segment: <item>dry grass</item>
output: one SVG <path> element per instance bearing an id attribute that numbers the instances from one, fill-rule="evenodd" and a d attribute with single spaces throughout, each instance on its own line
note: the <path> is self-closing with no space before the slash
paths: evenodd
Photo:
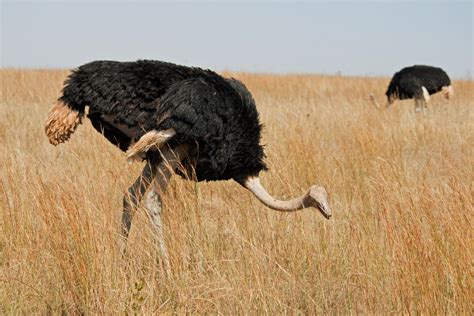
<path id="1" fill-rule="evenodd" d="M 175 178 L 164 199 L 166 236 L 172 264 L 172 276 L 165 278 L 154 260 L 156 255 L 150 226 L 143 211 L 137 215 L 129 242 L 129 255 L 124 261 L 118 257 L 116 242 L 123 194 L 140 171 L 140 164 L 127 165 L 123 154 L 95 132 L 87 120 L 64 146 L 52 147 L 42 131 L 46 113 L 59 93 L 67 71 L 35 71 L 1 70 L 0 137 L 3 146 L 0 152 L 0 313 L 96 313 L 100 314 L 193 312 L 210 313 L 407 313 L 472 314 L 474 297 L 473 280 L 474 162 L 474 82 L 455 81 L 456 98 L 448 103 L 437 94 L 428 113 L 415 115 L 412 101 L 402 102 L 385 111 L 379 111 L 368 103 L 367 94 L 373 90 L 381 100 L 388 78 L 353 78 L 318 76 L 279 76 L 232 74 L 245 82 L 254 95 L 265 126 L 264 135 L 269 170 L 262 179 L 270 191 L 280 197 L 297 196 L 314 183 L 324 185 L 330 194 L 334 217 L 328 222 L 314 209 L 285 215 L 265 208 L 235 182 L 194 183 Z"/>

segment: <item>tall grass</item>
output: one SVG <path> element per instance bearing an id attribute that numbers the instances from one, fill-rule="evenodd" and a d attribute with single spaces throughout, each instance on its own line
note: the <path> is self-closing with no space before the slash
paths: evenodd
<path id="1" fill-rule="evenodd" d="M 100 314 L 193 312 L 206 313 L 417 313 L 472 314 L 474 297 L 474 229 L 474 82 L 454 81 L 456 97 L 447 103 L 440 95 L 433 96 L 429 112 L 415 115 L 413 101 L 400 102 L 387 110 L 378 110 L 368 102 L 367 95 L 374 91 L 381 102 L 389 78 L 353 78 L 326 76 L 281 76 L 226 73 L 242 80 L 253 93 L 265 127 L 263 138 L 270 170 L 263 175 L 263 182 L 273 194 L 285 198 L 301 194 L 312 184 L 324 185 L 330 194 L 333 218 L 327 222 L 316 210 L 308 209 L 297 213 L 283 214 L 267 209 L 235 182 L 195 183 L 174 177 L 164 198 L 165 235 L 173 272 L 167 278 L 155 261 L 157 253 L 146 213 L 139 209 L 133 224 L 126 259 L 119 258 L 116 245 L 123 194 L 141 170 L 140 164 L 128 165 L 122 153 L 110 144 L 86 121 L 66 144 L 56 147 L 50 146 L 42 130 L 45 116 L 60 90 L 67 71 L 1 70 L 0 125 L 0 313 L 96 313 Z"/>

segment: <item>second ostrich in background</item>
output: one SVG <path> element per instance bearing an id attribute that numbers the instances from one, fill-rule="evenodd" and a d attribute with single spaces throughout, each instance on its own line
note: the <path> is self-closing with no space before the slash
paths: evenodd
<path id="1" fill-rule="evenodd" d="M 397 100 L 411 99 L 415 99 L 415 111 L 420 111 L 424 107 L 426 108 L 432 94 L 442 91 L 446 99 L 450 99 L 453 95 L 453 89 L 451 85 L 451 81 L 449 77 L 443 69 L 435 67 L 423 65 L 416 65 L 404 68 L 394 75 L 386 91 L 387 101 L 386 108 L 392 104 Z M 375 99 L 374 95 L 370 93 L 370 98 L 374 105 L 380 108 L 380 106 Z"/>
<path id="2" fill-rule="evenodd" d="M 127 152 L 128 158 L 134 160 L 146 160 L 146 164 L 141 174 L 130 188 L 123 202 L 122 231 L 124 243 L 128 235 L 132 219 L 132 212 L 153 181 L 153 188 L 145 198 L 145 203 L 157 235 L 161 251 L 167 264 L 167 254 L 162 235 L 160 194 L 164 192 L 170 177 L 175 173 L 195 181 L 234 180 L 250 191 L 265 205 L 275 210 L 289 212 L 315 206 L 327 219 L 332 215 L 324 187 L 313 186 L 301 197 L 288 201 L 281 201 L 268 194 L 259 181 L 259 172 L 265 169 L 263 148 L 260 143 L 261 127 L 255 103 L 248 89 L 238 80 L 224 78 L 209 70 L 188 67 L 157 61 L 120 62 L 106 61 L 97 61 L 78 67 L 66 80 L 62 95 L 49 113 L 44 130 L 53 146 L 66 141 L 81 122 L 85 112 L 85 107 L 89 106 L 88 116 L 94 128 L 120 149 Z"/>

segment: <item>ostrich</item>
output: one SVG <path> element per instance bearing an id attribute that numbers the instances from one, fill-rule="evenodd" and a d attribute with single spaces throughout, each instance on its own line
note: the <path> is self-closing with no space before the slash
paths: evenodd
<path id="1" fill-rule="evenodd" d="M 442 91 L 446 99 L 450 99 L 454 94 L 450 79 L 446 72 L 440 68 L 422 65 L 415 65 L 413 66 L 404 68 L 394 75 L 386 91 L 387 101 L 386 107 L 388 107 L 398 99 L 402 100 L 407 99 L 415 99 L 415 111 L 418 112 L 423 109 L 423 107 L 427 108 L 427 104 L 430 99 L 430 95 Z M 373 94 L 370 94 L 370 98 L 376 107 L 380 108 Z"/>
<path id="2" fill-rule="evenodd" d="M 60 97 L 49 113 L 45 123 L 45 132 L 51 144 L 56 145 L 67 141 L 85 116 L 85 106 L 89 107 L 87 115 L 95 129 L 114 145 L 126 152 L 129 160 L 146 160 L 142 173 L 130 187 L 123 200 L 123 205 L 120 249 L 123 254 L 132 221 L 133 209 L 138 206 L 142 198 L 151 221 L 161 254 L 169 270 L 167 251 L 163 239 L 161 216 L 162 209 L 160 194 L 164 193 L 170 177 L 174 174 L 196 181 L 234 180 L 250 191 L 266 206 L 277 211 L 290 212 L 313 206 L 329 219 L 331 212 L 324 187 L 313 186 L 301 197 L 287 201 L 281 201 L 271 196 L 259 182 L 259 172 L 266 170 L 263 148 L 260 144 L 261 127 L 254 99 L 243 83 L 235 79 L 224 78 L 213 71 L 158 61 L 141 60 L 134 62 L 94 61 L 74 69 L 66 80 Z M 153 188 L 147 192 L 151 184 Z"/>

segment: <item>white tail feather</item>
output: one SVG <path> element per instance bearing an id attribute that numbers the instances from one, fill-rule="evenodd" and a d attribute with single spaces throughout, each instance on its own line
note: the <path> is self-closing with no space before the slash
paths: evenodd
<path id="1" fill-rule="evenodd" d="M 159 149 L 171 138 L 177 133 L 173 128 L 161 131 L 154 130 L 147 133 L 140 138 L 135 144 L 131 145 L 127 151 L 127 161 L 131 162 L 136 161 L 140 161 L 144 159 L 148 151 L 153 148 Z"/>

